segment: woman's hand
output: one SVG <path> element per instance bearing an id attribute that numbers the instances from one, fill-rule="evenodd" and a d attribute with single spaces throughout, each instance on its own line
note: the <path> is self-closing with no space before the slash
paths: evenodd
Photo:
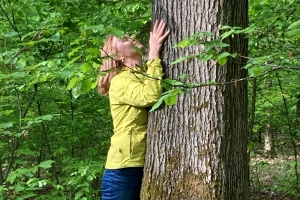
<path id="1" fill-rule="evenodd" d="M 163 20 L 159 20 L 161 21 L 156 20 L 152 32 L 150 32 L 149 49 L 149 60 L 156 58 L 159 58 L 159 53 L 161 49 L 162 44 L 165 39 L 169 34 L 170 31 L 169 30 L 164 33 L 164 32 L 166 25 L 165 21 Z"/>

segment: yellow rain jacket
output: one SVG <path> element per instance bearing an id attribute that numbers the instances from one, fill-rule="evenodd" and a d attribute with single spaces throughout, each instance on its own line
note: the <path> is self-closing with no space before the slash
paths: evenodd
<path id="1" fill-rule="evenodd" d="M 162 92 L 162 88 L 160 84 L 160 81 L 162 73 L 162 69 L 160 59 L 154 59 L 146 63 L 147 69 L 146 74 L 150 77 L 154 77 L 158 79 L 148 78 L 143 74 L 142 76 L 143 70 L 137 67 L 133 70 L 127 68 L 123 71 L 114 77 L 111 81 L 109 92 L 110 105 L 114 128 L 114 134 L 111 138 L 111 145 L 108 154 L 106 165 L 106 169 L 115 169 L 131 167 L 143 167 L 145 158 L 146 146 L 146 137 L 148 114 L 145 108 L 154 105 L 160 97 Z"/>

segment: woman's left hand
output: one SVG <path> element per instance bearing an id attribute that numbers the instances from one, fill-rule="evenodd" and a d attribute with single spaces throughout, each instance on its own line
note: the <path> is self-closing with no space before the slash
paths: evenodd
<path id="1" fill-rule="evenodd" d="M 152 32 L 150 32 L 149 47 L 149 60 L 156 58 L 159 58 L 159 54 L 163 42 L 169 34 L 170 32 L 169 30 L 164 33 L 166 25 L 165 21 L 163 20 L 159 20 L 161 21 L 156 20 Z"/>

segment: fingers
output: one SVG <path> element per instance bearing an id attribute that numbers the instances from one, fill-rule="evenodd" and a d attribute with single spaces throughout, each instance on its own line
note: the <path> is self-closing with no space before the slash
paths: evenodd
<path id="1" fill-rule="evenodd" d="M 165 34 L 161 37 L 161 41 L 165 40 L 165 38 L 169 35 L 170 31 L 169 29 L 166 33 L 165 31 Z"/>
<path id="2" fill-rule="evenodd" d="M 157 30 L 158 22 L 158 20 L 156 20 L 153 28 L 153 32 Z"/>
<path id="3" fill-rule="evenodd" d="M 163 20 L 156 20 L 153 28 L 152 32 L 150 32 L 150 41 L 151 39 L 151 38 L 155 40 L 159 43 L 163 42 L 165 38 L 169 35 L 170 31 L 169 30 L 164 33 L 166 26 L 166 22 Z"/>
<path id="4" fill-rule="evenodd" d="M 156 20 L 153 28 L 153 33 L 160 34 L 160 35 L 163 34 L 164 30 L 165 30 L 166 24 L 164 20 L 159 20 L 161 21 Z"/>
<path id="5" fill-rule="evenodd" d="M 149 47 L 149 59 L 158 58 L 159 58 L 159 53 L 162 46 L 164 40 L 166 39 L 170 32 L 169 30 L 165 32 L 166 24 L 167 23 L 163 20 L 156 20 L 153 27 L 152 32 L 150 32 Z"/>

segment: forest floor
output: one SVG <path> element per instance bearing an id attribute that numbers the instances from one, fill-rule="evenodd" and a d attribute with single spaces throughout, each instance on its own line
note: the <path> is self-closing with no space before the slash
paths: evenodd
<path id="1" fill-rule="evenodd" d="M 296 165 L 295 158 L 293 155 L 293 149 L 280 148 L 282 149 L 277 150 L 278 154 L 275 159 L 269 159 L 265 158 L 260 154 L 251 154 L 250 170 L 250 174 L 251 194 L 250 199 L 253 200 L 300 200 L 300 191 L 297 192 L 296 188 L 297 182 L 297 176 L 299 177 L 300 168 L 300 164 Z M 300 157 L 298 154 L 297 157 Z"/>

